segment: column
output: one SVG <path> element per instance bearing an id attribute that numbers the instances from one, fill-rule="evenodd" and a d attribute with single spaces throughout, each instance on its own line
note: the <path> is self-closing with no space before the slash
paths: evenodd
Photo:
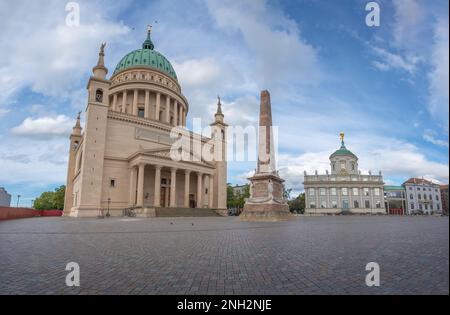
<path id="1" fill-rule="evenodd" d="M 138 115 L 138 110 L 137 106 L 138 98 L 138 90 L 136 89 L 135 88 L 134 93 L 132 107 L 132 114 L 136 116 Z"/>
<path id="2" fill-rule="evenodd" d="M 135 166 L 131 167 L 130 178 L 130 193 L 129 204 L 130 206 L 134 206 L 136 203 L 136 180 L 137 170 Z"/>
<path id="3" fill-rule="evenodd" d="M 208 175 L 209 184 L 208 195 L 209 198 L 208 205 L 209 208 L 213 208 L 213 198 L 214 184 L 213 177 L 212 175 Z"/>
<path id="4" fill-rule="evenodd" d="M 137 206 L 141 206 L 142 207 L 144 203 L 144 174 L 145 164 L 142 163 L 138 165 L 139 169 L 138 174 L 138 181 L 137 186 L 138 184 L 137 191 Z"/>
<path id="5" fill-rule="evenodd" d="M 184 206 L 185 208 L 189 208 L 189 201 L 190 183 L 190 175 L 191 171 L 189 170 L 185 170 L 185 176 L 184 193 Z"/>
<path id="6" fill-rule="evenodd" d="M 180 122 L 179 124 L 182 126 L 184 126 L 183 121 L 183 106 L 180 106 L 179 120 Z"/>
<path id="7" fill-rule="evenodd" d="M 202 192 L 203 194 L 202 187 L 202 180 L 203 174 L 199 172 L 197 172 L 197 208 L 201 208 L 202 206 Z"/>
<path id="8" fill-rule="evenodd" d="M 178 104 L 176 100 L 174 102 L 174 126 L 178 126 Z"/>
<path id="9" fill-rule="evenodd" d="M 170 207 L 176 207 L 176 173 L 177 169 L 175 168 L 171 168 L 171 177 L 170 196 Z"/>
<path id="10" fill-rule="evenodd" d="M 113 95 L 113 99 L 112 110 L 115 111 L 117 110 L 116 105 L 117 107 L 117 93 L 114 93 Z"/>
<path id="11" fill-rule="evenodd" d="M 182 122 L 183 126 L 186 126 L 186 117 L 187 113 L 184 107 L 183 109 L 183 116 L 182 114 L 183 124 Z"/>
<path id="12" fill-rule="evenodd" d="M 166 99 L 166 115 L 165 119 L 166 123 L 169 123 L 170 125 L 170 98 L 167 94 Z"/>
<path id="13" fill-rule="evenodd" d="M 126 113 L 126 106 L 127 96 L 127 92 L 125 89 L 123 92 L 122 107 L 122 113 Z"/>
<path id="14" fill-rule="evenodd" d="M 158 93 L 156 95 L 156 103 L 155 114 L 154 118 L 155 120 L 159 120 L 160 119 L 159 115 L 160 111 L 160 97 L 161 95 L 162 94 Z"/>
<path id="15" fill-rule="evenodd" d="M 160 203 L 161 181 L 161 168 L 163 168 L 159 165 L 155 165 L 155 176 L 154 195 L 154 206 L 156 207 L 160 207 Z"/>
<path id="16" fill-rule="evenodd" d="M 144 114 L 146 119 L 150 118 L 150 113 L 149 96 L 149 90 L 145 90 L 145 101 Z"/>

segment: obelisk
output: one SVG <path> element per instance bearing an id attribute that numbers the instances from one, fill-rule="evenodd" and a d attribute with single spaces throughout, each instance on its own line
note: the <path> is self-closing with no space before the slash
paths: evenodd
<path id="1" fill-rule="evenodd" d="M 240 220 L 251 221 L 273 221 L 288 220 L 294 218 L 289 211 L 289 207 L 283 195 L 284 186 L 283 185 L 284 180 L 279 176 L 276 167 L 272 121 L 270 94 L 267 90 L 261 91 L 260 110 L 259 129 L 258 158 L 257 167 L 255 173 L 252 177 L 248 178 L 250 182 L 250 198 L 246 199 L 243 211 L 240 216 Z"/>

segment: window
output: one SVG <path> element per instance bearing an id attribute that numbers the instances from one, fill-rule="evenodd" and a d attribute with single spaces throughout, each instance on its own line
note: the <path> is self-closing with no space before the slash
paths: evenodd
<path id="1" fill-rule="evenodd" d="M 365 207 L 366 209 L 370 208 L 370 201 L 369 200 L 365 200 Z"/>
<path id="2" fill-rule="evenodd" d="M 414 210 L 414 203 L 411 203 L 411 210 Z"/>
<path id="3" fill-rule="evenodd" d="M 412 190 L 412 187 L 409 187 L 409 190 Z"/>
<path id="4" fill-rule="evenodd" d="M 432 199 L 432 195 L 430 193 L 429 198 L 431 201 Z"/>
<path id="5" fill-rule="evenodd" d="M 359 208 L 359 202 L 356 200 L 354 200 L 354 208 Z"/>
<path id="6" fill-rule="evenodd" d="M 347 188 L 341 188 L 341 191 L 343 196 L 347 196 L 348 195 L 348 191 Z"/>
<path id="7" fill-rule="evenodd" d="M 410 199 L 414 199 L 413 194 L 410 194 Z"/>
<path id="8" fill-rule="evenodd" d="M 423 210 L 423 208 L 422 204 L 419 204 L 419 209 L 422 210 Z"/>
<path id="9" fill-rule="evenodd" d="M 320 193 L 321 196 L 325 196 L 326 194 L 326 189 L 325 188 L 321 188 L 319 189 Z"/>
<path id="10" fill-rule="evenodd" d="M 332 208 L 337 208 L 337 201 L 332 201 Z"/>
<path id="11" fill-rule="evenodd" d="M 436 204 L 436 209 L 439 210 L 440 210 L 440 204 L 438 204 L 440 203 Z"/>
<path id="12" fill-rule="evenodd" d="M 351 170 L 354 171 L 355 169 L 355 164 L 353 163 L 351 163 Z"/>
<path id="13" fill-rule="evenodd" d="M 358 196 L 359 194 L 359 189 L 358 188 L 354 188 L 352 189 L 352 193 L 354 196 Z"/>
<path id="14" fill-rule="evenodd" d="M 438 202 L 439 200 L 439 195 L 435 195 L 436 198 L 435 198 Z"/>
<path id="15" fill-rule="evenodd" d="M 103 100 L 103 91 L 100 89 L 99 88 L 96 92 L 95 97 L 96 102 L 100 102 L 100 104 Z"/>
<path id="16" fill-rule="evenodd" d="M 321 208 L 326 208 L 326 201 L 322 201 L 321 204 Z"/>
<path id="17" fill-rule="evenodd" d="M 376 196 L 380 196 L 380 189 L 378 188 L 374 188 L 374 195 Z"/>
<path id="18" fill-rule="evenodd" d="M 309 194 L 310 196 L 314 196 L 315 194 L 315 189 L 313 188 L 309 188 Z"/>
<path id="19" fill-rule="evenodd" d="M 110 182 L 110 186 L 111 188 L 115 188 L 116 186 L 116 180 L 115 179 L 111 179 Z"/>
<path id="20" fill-rule="evenodd" d="M 380 201 L 376 201 L 376 208 L 381 208 L 381 202 Z"/>
<path id="21" fill-rule="evenodd" d="M 428 210 L 428 204 L 425 204 L 425 210 Z"/>
<path id="22" fill-rule="evenodd" d="M 143 108 L 139 108 L 138 111 L 138 115 L 139 117 L 144 118 L 145 114 L 145 110 Z"/>
<path id="23" fill-rule="evenodd" d="M 332 163 L 332 170 L 335 171 L 335 163 Z"/>
<path id="24" fill-rule="evenodd" d="M 336 196 L 337 195 L 337 191 L 336 188 L 331 188 L 331 195 Z"/>
<path id="25" fill-rule="evenodd" d="M 345 170 L 346 166 L 345 168 L 345 162 L 341 162 L 341 170 Z"/>
<path id="26" fill-rule="evenodd" d="M 369 196 L 370 195 L 369 188 L 364 188 L 363 191 L 364 196 Z"/>
<path id="27" fill-rule="evenodd" d="M 422 198 L 420 192 L 418 195 L 418 199 L 421 200 Z"/>
<path id="28" fill-rule="evenodd" d="M 315 207 L 316 209 L 315 203 L 313 202 L 310 203 L 310 208 L 314 209 Z"/>
<path id="29" fill-rule="evenodd" d="M 427 195 L 425 193 L 423 197 L 424 197 L 424 200 L 427 200 Z"/>

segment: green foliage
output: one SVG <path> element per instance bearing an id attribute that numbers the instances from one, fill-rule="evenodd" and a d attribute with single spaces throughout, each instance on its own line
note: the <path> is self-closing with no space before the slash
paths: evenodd
<path id="1" fill-rule="evenodd" d="M 34 208 L 38 210 L 63 210 L 64 206 L 65 186 L 63 185 L 58 188 L 55 189 L 55 191 L 43 192 L 40 197 L 36 198 L 34 202 Z"/>
<path id="2" fill-rule="evenodd" d="M 298 197 L 292 200 L 288 201 L 290 211 L 293 212 L 295 212 L 303 214 L 305 210 L 305 193 L 301 193 Z"/>
<path id="3" fill-rule="evenodd" d="M 247 183 L 244 188 L 244 193 L 235 195 L 234 192 L 233 186 L 228 185 L 227 188 L 227 207 L 230 208 L 236 208 L 241 209 L 243 208 L 245 203 L 245 199 L 250 197 L 250 187 Z"/>

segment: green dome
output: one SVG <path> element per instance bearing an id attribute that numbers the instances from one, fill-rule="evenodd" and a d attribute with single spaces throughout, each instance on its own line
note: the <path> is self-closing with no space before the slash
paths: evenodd
<path id="1" fill-rule="evenodd" d="M 126 69 L 134 67 L 147 67 L 155 69 L 163 72 L 177 81 L 177 76 L 171 64 L 163 55 L 158 52 L 154 50 L 154 46 L 150 38 L 150 32 L 148 32 L 147 39 L 144 41 L 142 49 L 138 49 L 131 52 L 126 55 L 120 60 L 115 69 L 114 74 Z"/>
<path id="2" fill-rule="evenodd" d="M 351 152 L 351 151 L 346 148 L 344 142 L 342 141 L 340 149 L 339 149 L 332 154 L 331 154 L 330 158 L 331 157 L 338 155 L 348 155 L 352 156 L 356 158 L 356 155 Z"/>

